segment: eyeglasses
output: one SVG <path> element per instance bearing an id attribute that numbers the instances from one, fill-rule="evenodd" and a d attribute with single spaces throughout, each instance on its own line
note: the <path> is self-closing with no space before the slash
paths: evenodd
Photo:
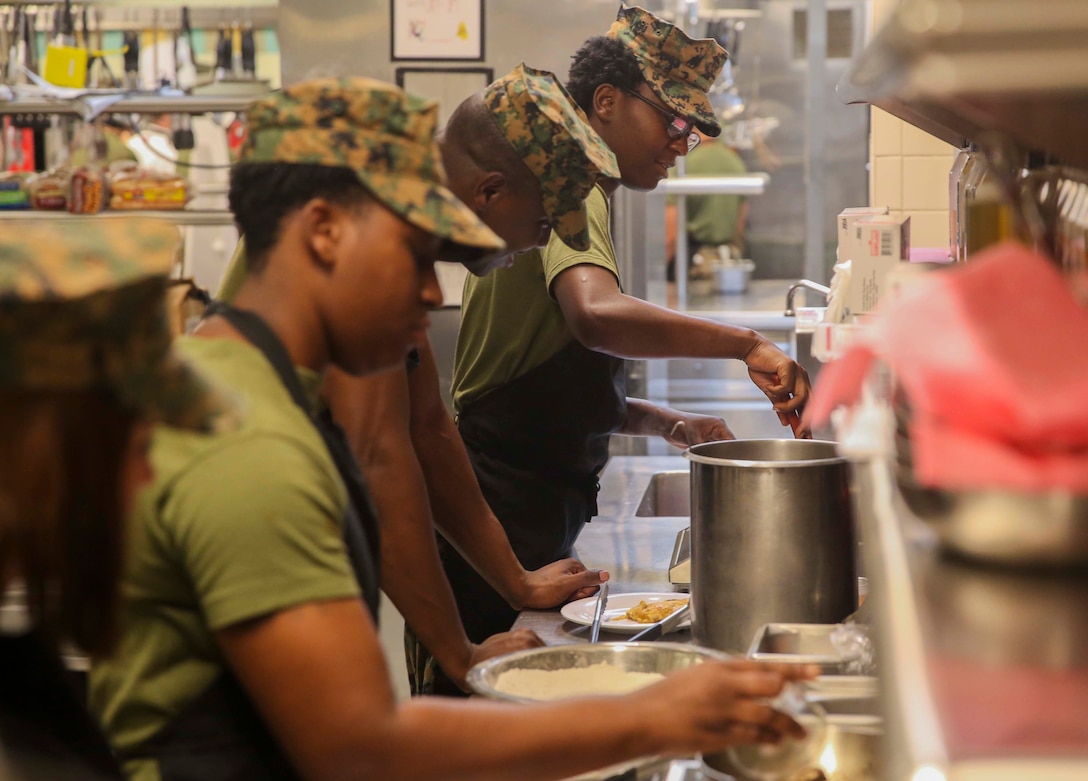
<path id="1" fill-rule="evenodd" d="M 666 109 L 635 91 L 624 88 L 620 89 L 645 103 L 667 118 L 668 122 L 666 129 L 667 136 L 674 141 L 686 137 L 688 153 L 692 151 L 702 142 L 700 136 L 693 132 L 694 122 L 685 118 Z"/>

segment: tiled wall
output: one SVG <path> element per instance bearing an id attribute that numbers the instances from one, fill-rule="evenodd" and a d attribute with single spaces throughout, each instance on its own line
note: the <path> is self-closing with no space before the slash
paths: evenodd
<path id="1" fill-rule="evenodd" d="M 949 210 L 948 177 L 956 149 L 951 146 L 877 108 L 872 108 L 870 146 L 870 205 L 887 205 L 895 212 L 910 214 L 911 220 L 911 244 L 915 247 L 947 247 L 949 243 Z M 880 29 L 898 0 L 872 0 L 873 30 Z"/>

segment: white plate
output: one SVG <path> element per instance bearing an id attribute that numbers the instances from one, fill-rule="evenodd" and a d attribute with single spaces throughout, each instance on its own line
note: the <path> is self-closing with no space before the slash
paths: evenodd
<path id="1" fill-rule="evenodd" d="M 608 598 L 600 630 L 625 634 L 634 634 L 652 625 L 633 621 L 622 617 L 628 609 L 634 607 L 644 600 L 651 603 L 672 599 L 689 599 L 690 595 L 678 592 L 651 592 L 643 593 L 611 594 Z M 561 615 L 569 621 L 591 627 L 597 604 L 597 595 L 565 604 L 561 610 Z M 690 626 L 690 619 L 684 619 L 676 629 L 680 630 Z"/>

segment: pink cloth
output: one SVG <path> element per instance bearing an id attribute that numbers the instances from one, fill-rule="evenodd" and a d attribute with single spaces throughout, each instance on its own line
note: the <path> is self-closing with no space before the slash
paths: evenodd
<path id="1" fill-rule="evenodd" d="M 1062 757 L 1083 757 L 1088 743 L 1088 670 L 1081 668 L 1057 669 L 988 663 L 982 660 L 934 654 L 929 657 L 927 666 L 939 715 L 952 759 L 1029 756 Z"/>
<path id="2" fill-rule="evenodd" d="M 909 253 L 909 262 L 951 263 L 952 261 L 947 247 L 911 247 Z"/>
<path id="3" fill-rule="evenodd" d="M 1015 243 L 1006 243 L 980 253 L 967 265 L 931 274 L 906 289 L 898 299 L 884 303 L 866 331 L 842 359 L 822 369 L 807 415 L 814 426 L 825 422 L 834 406 L 855 402 L 872 361 L 879 357 L 890 365 L 909 400 L 913 413 L 911 434 L 916 479 L 923 484 L 957 489 L 995 487 L 1024 490 L 1061 489 L 1088 492 L 1088 312 L 1076 302 L 1064 277 L 1047 259 Z"/>

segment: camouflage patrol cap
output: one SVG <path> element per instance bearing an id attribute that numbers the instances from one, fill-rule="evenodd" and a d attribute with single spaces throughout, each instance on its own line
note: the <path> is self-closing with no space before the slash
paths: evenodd
<path id="1" fill-rule="evenodd" d="M 583 251 L 590 246 L 584 202 L 599 177 L 619 178 L 620 172 L 615 157 L 607 145 L 588 123 L 584 114 L 553 74 L 521 64 L 510 73 L 492 83 L 484 90 L 483 97 L 488 110 L 505 137 L 540 183 L 544 208 L 551 226 L 561 240 L 573 249 Z"/>
<path id="2" fill-rule="evenodd" d="M 247 113 L 247 138 L 239 156 L 242 162 L 282 162 L 341 166 L 353 169 L 363 185 L 384 205 L 409 222 L 447 241 L 443 258 L 469 259 L 504 249 L 504 242 L 446 188 L 446 178 L 435 139 L 438 105 L 406 93 L 393 85 L 367 78 L 327 78 L 295 84 L 253 103 Z"/>
<path id="3" fill-rule="evenodd" d="M 635 54 L 644 77 L 652 90 L 664 103 L 682 116 L 691 120 L 708 136 L 717 137 L 722 129 L 706 94 L 725 65 L 728 54 L 713 38 L 692 39 L 676 26 L 637 6 L 622 9 L 606 36 L 622 42 Z"/>
<path id="4" fill-rule="evenodd" d="M 237 412 L 228 393 L 218 390 L 170 347 L 172 338 L 165 305 L 165 292 L 180 238 L 176 227 L 161 221 L 142 218 L 104 219 L 63 223 L 28 220 L 8 223 L 0 240 L 0 390 L 107 390 L 133 414 L 179 427 L 205 431 L 223 430 L 237 423 Z"/>

